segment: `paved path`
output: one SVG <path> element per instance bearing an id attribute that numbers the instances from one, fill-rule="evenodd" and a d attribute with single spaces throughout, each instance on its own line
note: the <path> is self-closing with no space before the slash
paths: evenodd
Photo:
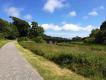
<path id="1" fill-rule="evenodd" d="M 23 58 L 19 53 L 18 49 L 16 47 L 14 42 L 10 42 L 8 43 L 3 47 L 0 49 L 0 80 L 43 80 L 41 76 L 40 78 L 40 76 L 36 70 L 33 70 L 33 69 L 29 63 L 24 59 Z"/>

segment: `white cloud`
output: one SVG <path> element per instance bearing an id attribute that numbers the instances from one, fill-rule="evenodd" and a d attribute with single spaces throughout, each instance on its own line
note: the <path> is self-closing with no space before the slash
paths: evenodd
<path id="1" fill-rule="evenodd" d="M 87 14 L 90 16 L 97 16 L 98 14 L 98 12 L 94 11 L 92 11 Z"/>
<path id="2" fill-rule="evenodd" d="M 10 16 L 20 17 L 26 19 L 27 20 L 32 20 L 32 16 L 29 14 L 25 15 L 25 16 L 21 14 L 24 9 L 23 8 L 19 8 L 12 6 L 7 6 L 9 7 L 5 7 L 4 10 L 7 15 Z M 24 17 L 22 17 L 22 16 L 23 16 Z"/>
<path id="3" fill-rule="evenodd" d="M 66 31 L 79 31 L 80 29 L 81 28 L 77 25 L 73 24 L 66 24 L 64 25 L 63 25 L 62 29 Z"/>
<path id="4" fill-rule="evenodd" d="M 20 17 L 21 9 L 19 8 L 17 8 L 13 6 L 11 7 L 9 7 L 5 8 L 5 11 L 9 17 L 10 16 Z"/>
<path id="5" fill-rule="evenodd" d="M 44 10 L 49 12 L 52 13 L 57 9 L 61 8 L 65 6 L 64 1 L 66 0 L 47 0 L 47 1 L 44 6 Z"/>
<path id="6" fill-rule="evenodd" d="M 74 11 L 72 11 L 68 14 L 72 17 L 78 16 L 76 15 L 78 14 Z"/>
<path id="7" fill-rule="evenodd" d="M 87 14 L 89 15 L 84 16 L 83 19 L 86 19 L 90 17 L 88 16 L 95 16 L 99 15 L 99 13 L 100 11 L 105 9 L 105 7 L 101 5 L 102 6 L 96 7 L 98 8 L 93 8 L 92 11 Z"/>
<path id="8" fill-rule="evenodd" d="M 53 24 L 42 24 L 42 26 L 45 30 L 49 30 L 60 31 L 61 29 L 61 27 L 57 25 Z"/>
<path id="9" fill-rule="evenodd" d="M 24 18 L 28 20 L 32 20 L 32 16 L 29 14 L 25 15 Z"/>
<path id="10" fill-rule="evenodd" d="M 73 24 L 63 24 L 62 26 L 51 24 L 42 24 L 42 27 L 46 30 L 60 31 L 73 31 L 74 32 L 83 31 L 90 32 L 92 29 L 96 29 L 95 28 L 93 25 L 89 25 L 84 27 L 79 26 L 81 25 Z"/>

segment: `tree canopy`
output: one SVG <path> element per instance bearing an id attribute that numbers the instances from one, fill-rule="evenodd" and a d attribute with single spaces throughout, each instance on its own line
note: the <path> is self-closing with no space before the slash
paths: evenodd
<path id="1" fill-rule="evenodd" d="M 30 26 L 31 25 L 27 24 L 29 23 L 24 20 L 18 19 L 20 18 L 12 17 L 11 15 L 10 19 L 11 17 L 13 21 L 13 25 L 15 25 L 16 26 L 19 33 L 19 37 L 26 37 L 28 35 Z"/>
<path id="2" fill-rule="evenodd" d="M 102 31 L 106 30 L 106 21 L 104 21 L 100 27 L 101 32 Z"/>
<path id="3" fill-rule="evenodd" d="M 33 21 L 31 25 L 32 25 L 32 26 L 30 30 L 30 37 L 34 37 L 41 36 L 44 34 L 44 29 L 40 26 L 38 26 L 38 23 Z"/>
<path id="4" fill-rule="evenodd" d="M 15 39 L 16 38 L 18 34 L 16 26 L 11 23 L 9 23 L 9 22 L 2 19 L 0 19 L 0 37 L 10 39 Z"/>

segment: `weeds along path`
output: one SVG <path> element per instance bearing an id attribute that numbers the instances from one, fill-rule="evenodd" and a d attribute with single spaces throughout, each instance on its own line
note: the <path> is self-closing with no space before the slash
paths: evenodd
<path id="1" fill-rule="evenodd" d="M 0 80 L 43 80 L 43 79 L 36 70 L 33 70 L 33 69 L 29 63 L 24 59 L 23 58 L 19 53 L 20 51 L 19 52 L 15 45 L 15 42 L 10 42 L 8 43 L 3 47 L 0 49 Z"/>

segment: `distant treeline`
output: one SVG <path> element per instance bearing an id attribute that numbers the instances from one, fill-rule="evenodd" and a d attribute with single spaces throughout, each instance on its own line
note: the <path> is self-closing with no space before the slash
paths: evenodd
<path id="1" fill-rule="evenodd" d="M 46 42 L 47 40 L 48 44 L 51 40 L 53 43 L 57 43 L 66 42 L 71 42 L 71 39 L 63 38 L 59 37 L 55 37 L 44 35 L 44 37 L 43 37 Z"/>

